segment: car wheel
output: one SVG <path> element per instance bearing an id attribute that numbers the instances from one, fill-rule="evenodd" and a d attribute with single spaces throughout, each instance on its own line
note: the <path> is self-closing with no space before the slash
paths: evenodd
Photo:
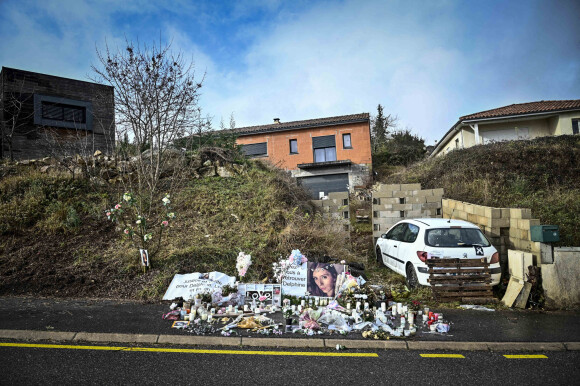
<path id="1" fill-rule="evenodd" d="M 419 283 L 417 275 L 414 268 L 412 264 L 407 264 L 406 271 L 406 279 L 407 287 L 410 289 L 414 289 L 418 287 L 419 287 Z"/>
<path id="2" fill-rule="evenodd" d="M 377 262 L 380 266 L 384 266 L 384 264 L 382 256 L 382 252 L 380 248 L 380 247 L 377 246 L 375 252 L 376 256 L 376 260 Z"/>

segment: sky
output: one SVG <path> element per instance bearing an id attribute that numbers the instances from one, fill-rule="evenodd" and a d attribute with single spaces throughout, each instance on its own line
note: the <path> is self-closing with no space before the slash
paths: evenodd
<path id="1" fill-rule="evenodd" d="M 147 44 L 170 41 L 173 52 L 182 52 L 195 63 L 196 76 L 204 79 L 200 104 L 205 114 L 213 117 L 214 128 L 223 120 L 228 123 L 232 113 L 238 127 L 268 124 L 276 117 L 285 122 L 367 112 L 374 116 L 380 103 L 386 113 L 398 117 L 398 128 L 410 130 L 432 146 L 461 116 L 510 104 L 544 100 L 580 99 L 580 0 L 478 0 L 370 1 L 239 0 L 235 1 L 141 0 L 0 0 L 0 65 L 87 81 L 92 74 L 91 65 L 98 65 L 96 50 L 122 48 L 126 40 Z"/>

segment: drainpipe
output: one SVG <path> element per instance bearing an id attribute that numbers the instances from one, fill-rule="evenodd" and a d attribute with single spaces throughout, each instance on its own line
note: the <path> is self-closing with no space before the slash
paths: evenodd
<path id="1" fill-rule="evenodd" d="M 480 144 L 480 139 L 479 135 L 478 124 L 476 123 L 474 124 L 470 124 L 470 127 L 474 130 L 475 138 L 475 144 L 478 145 Z"/>

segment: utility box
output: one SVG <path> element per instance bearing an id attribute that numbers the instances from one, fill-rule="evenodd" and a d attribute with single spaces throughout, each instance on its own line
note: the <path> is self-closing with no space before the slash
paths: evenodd
<path id="1" fill-rule="evenodd" d="M 530 231 L 531 241 L 538 242 L 546 243 L 553 242 L 558 242 L 560 238 L 559 227 L 556 225 L 538 225 L 536 226 L 531 226 Z"/>

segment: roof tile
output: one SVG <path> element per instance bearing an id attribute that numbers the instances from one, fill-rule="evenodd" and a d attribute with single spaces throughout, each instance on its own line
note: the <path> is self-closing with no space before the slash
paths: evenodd
<path id="1" fill-rule="evenodd" d="M 280 123 L 274 123 L 266 125 L 253 126 L 238 128 L 231 130 L 225 130 L 242 135 L 247 135 L 268 132 L 272 132 L 306 128 L 341 124 L 345 124 L 353 122 L 360 122 L 369 121 L 369 113 L 359 113 L 361 114 L 356 114 L 323 118 L 305 120 Z"/>
<path id="2" fill-rule="evenodd" d="M 555 100 L 551 101 L 542 101 L 514 104 L 502 107 L 484 111 L 460 117 L 460 121 L 465 120 L 489 118 L 535 113 L 547 112 L 574 109 L 580 109 L 580 100 Z"/>

